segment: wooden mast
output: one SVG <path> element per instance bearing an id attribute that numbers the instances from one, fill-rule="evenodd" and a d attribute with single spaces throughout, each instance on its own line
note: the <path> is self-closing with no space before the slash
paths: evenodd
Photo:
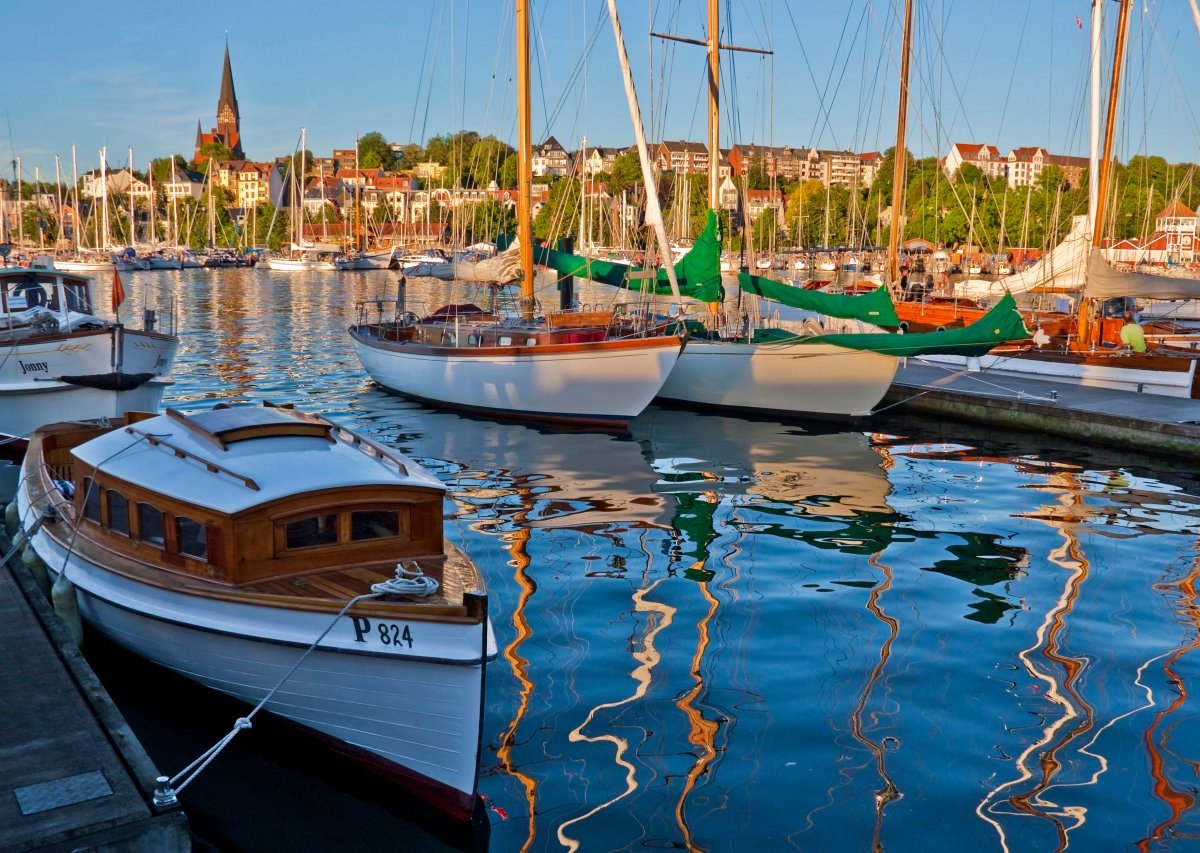
<path id="1" fill-rule="evenodd" d="M 911 31 L 913 0 L 905 0 L 905 6 L 902 42 L 896 145 L 894 151 L 891 223 L 888 252 L 888 270 L 892 282 L 899 281 L 899 237 L 905 207 L 906 139 L 907 112 L 909 96 L 909 72 L 911 48 Z"/>
<path id="2" fill-rule="evenodd" d="M 519 249 L 522 274 L 520 304 L 522 319 L 530 323 L 534 318 L 534 271 L 532 247 L 531 193 L 532 147 L 531 138 L 529 56 L 530 41 L 528 0 L 515 0 L 516 17 L 518 136 L 518 191 L 517 208 Z"/>
<path id="3" fill-rule="evenodd" d="M 709 150 L 708 179 L 709 186 L 708 199 L 709 207 L 714 211 L 718 210 L 720 148 L 719 147 L 719 56 L 720 58 L 718 0 L 708 0 L 708 37 L 707 41 L 708 61 L 708 146 Z"/>
<path id="4" fill-rule="evenodd" d="M 1132 0 L 1118 0 L 1121 4 L 1115 38 L 1113 67 L 1107 109 L 1102 152 L 1100 158 L 1095 208 L 1092 212 L 1092 250 L 1098 250 L 1102 243 L 1107 199 L 1112 176 L 1117 112 L 1127 39 L 1128 24 L 1132 9 Z M 1084 296 L 1080 303 L 1077 334 L 1078 343 L 1087 347 L 1094 333 L 1095 319 L 1095 304 L 1092 298 Z M 1086 265 L 1089 261 L 1085 259 L 1085 290 L 1086 286 Z"/>

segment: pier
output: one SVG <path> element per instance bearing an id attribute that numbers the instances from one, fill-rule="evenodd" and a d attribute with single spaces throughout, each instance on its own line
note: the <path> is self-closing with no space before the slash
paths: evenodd
<path id="1" fill-rule="evenodd" d="M 1052 434 L 1113 447 L 1120 447 L 1184 457 L 1200 457 L 1200 400 L 1084 386 L 1008 375 L 991 375 L 987 371 L 971 372 L 912 359 L 901 365 L 883 406 L 987 424 L 996 427 Z"/>
<path id="2" fill-rule="evenodd" d="M 178 805 L 159 808 L 151 802 L 158 773 L 42 593 L 16 555 L 0 572 L 0 644 L 10 652 L 0 657 L 0 695 L 6 696 L 6 724 L 0 728 L 0 849 L 7 851 L 69 850 L 98 848 L 134 851 L 186 851 L 192 849 L 186 818 Z M 0 557 L 12 546 L 0 526 Z"/>

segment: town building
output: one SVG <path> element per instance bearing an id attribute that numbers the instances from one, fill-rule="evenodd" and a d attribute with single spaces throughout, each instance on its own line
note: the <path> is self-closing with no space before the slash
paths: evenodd
<path id="1" fill-rule="evenodd" d="M 1088 166 L 1088 158 L 1052 154 L 1042 147 L 1024 147 L 1012 149 L 1007 157 L 1007 185 L 1012 188 L 1036 186 L 1046 166 L 1055 166 L 1060 169 L 1064 180 L 1069 187 L 1076 187 L 1081 185 Z"/>
<path id="2" fill-rule="evenodd" d="M 1001 156 L 999 149 L 992 145 L 972 143 L 954 143 L 941 164 L 946 175 L 951 178 L 965 165 L 977 166 L 988 178 L 1004 177 L 1009 160 Z"/>
<path id="3" fill-rule="evenodd" d="M 541 177 L 550 176 L 565 176 L 569 173 L 570 159 L 569 154 L 554 137 L 550 136 L 540 145 L 533 147 L 531 169 L 533 176 Z"/>
<path id="4" fill-rule="evenodd" d="M 240 114 L 233 82 L 228 45 L 226 43 L 220 90 L 217 107 L 217 125 L 208 133 L 203 133 L 199 120 L 197 126 L 195 149 L 193 161 L 201 164 L 207 157 L 200 152 L 205 145 L 216 143 L 227 147 L 232 153 L 234 159 L 241 160 L 245 159 L 240 137 Z"/>
<path id="5" fill-rule="evenodd" d="M 1162 265 L 1194 263 L 1197 259 L 1196 246 L 1200 221 L 1197 213 L 1176 200 L 1158 213 L 1155 219 L 1155 232 L 1143 241 L 1132 238 L 1119 241 L 1105 248 L 1105 254 L 1112 263 Z"/>

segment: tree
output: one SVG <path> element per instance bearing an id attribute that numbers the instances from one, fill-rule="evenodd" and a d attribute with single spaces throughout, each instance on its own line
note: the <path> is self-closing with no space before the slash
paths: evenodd
<path id="1" fill-rule="evenodd" d="M 771 177 L 768 170 L 765 159 L 761 152 L 755 151 L 747 167 L 747 182 L 750 189 L 762 190 L 771 188 Z"/>
<path id="2" fill-rule="evenodd" d="M 395 169 L 397 157 L 389 142 L 378 131 L 371 131 L 361 136 L 358 141 L 358 158 L 360 167 L 364 169 L 373 169 L 380 168 L 390 171 Z"/>
<path id="3" fill-rule="evenodd" d="M 394 166 L 395 169 L 403 170 L 412 169 L 419 163 L 425 161 L 425 149 L 419 145 L 414 143 L 410 143 L 403 146 Z"/>
<path id="4" fill-rule="evenodd" d="M 753 247 L 760 251 L 774 246 L 779 235 L 779 231 L 776 218 L 776 212 L 774 208 L 766 208 L 753 222 L 751 230 Z"/>
<path id="5" fill-rule="evenodd" d="M 640 188 L 642 184 L 642 178 L 639 155 L 636 151 L 628 151 L 615 158 L 610 174 L 608 186 L 611 193 L 616 196 L 635 188 Z"/>
<path id="6" fill-rule="evenodd" d="M 234 159 L 233 151 L 228 147 L 218 142 L 209 142 L 201 146 L 196 159 L 192 163 L 190 167 L 203 170 L 203 164 L 209 160 L 230 160 Z"/>
<path id="7" fill-rule="evenodd" d="M 577 229 L 579 216 L 580 187 L 577 181 L 561 180 L 552 184 L 547 202 L 534 219 L 533 227 L 535 238 L 546 240 L 572 233 Z"/>
<path id="8" fill-rule="evenodd" d="M 486 188 L 494 180 L 499 186 L 504 164 L 514 153 L 514 149 L 492 136 L 479 138 L 472 146 L 467 161 L 467 172 L 465 176 L 475 187 Z"/>
<path id="9" fill-rule="evenodd" d="M 515 154 L 506 157 L 500 171 L 499 186 L 502 188 L 515 188 L 518 184 L 519 159 Z"/>

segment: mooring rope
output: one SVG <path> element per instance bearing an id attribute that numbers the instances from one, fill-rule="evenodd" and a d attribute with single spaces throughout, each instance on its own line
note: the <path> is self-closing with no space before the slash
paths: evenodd
<path id="1" fill-rule="evenodd" d="M 160 776 L 160 788 L 156 795 L 156 801 L 164 804 L 173 803 L 178 796 L 232 741 L 239 732 L 252 727 L 252 719 L 296 672 L 350 609 L 360 601 L 396 594 L 427 596 L 438 589 L 438 580 L 424 575 L 416 562 L 397 564 L 394 578 L 371 585 L 372 591 L 349 599 L 329 624 L 288 670 L 248 714 L 236 720 L 231 730 L 188 765 L 168 780 Z M 161 785 L 166 780 L 166 789 Z"/>

